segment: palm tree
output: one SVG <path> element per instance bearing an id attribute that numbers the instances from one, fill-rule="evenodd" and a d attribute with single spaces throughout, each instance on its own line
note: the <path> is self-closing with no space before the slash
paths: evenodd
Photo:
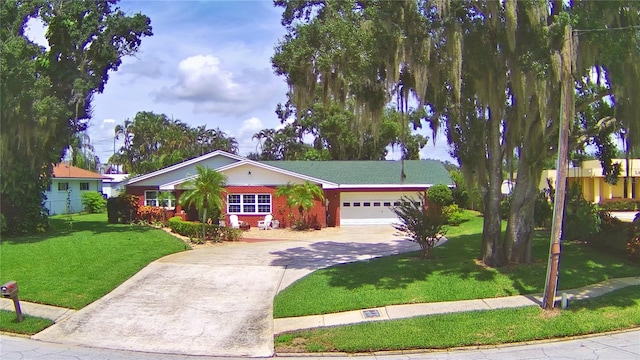
<path id="1" fill-rule="evenodd" d="M 304 213 L 310 209 L 315 205 L 315 199 L 324 201 L 324 194 L 321 187 L 308 181 L 302 184 L 288 184 L 284 186 L 281 186 L 276 189 L 276 196 L 283 196 L 287 197 L 286 203 L 289 208 L 297 208 L 300 214 L 299 223 L 298 228 L 303 229 L 307 228 L 308 226 Z"/>
<path id="2" fill-rule="evenodd" d="M 182 184 L 182 188 L 189 189 L 180 196 L 180 201 L 181 205 L 186 206 L 194 205 L 198 210 L 199 214 L 202 215 L 203 233 L 203 239 L 206 239 L 206 231 L 207 215 L 208 211 L 219 214 L 223 206 L 223 193 L 225 192 L 226 178 L 223 174 L 209 168 L 198 165 L 196 168 L 198 173 L 197 177 Z"/>
<path id="3" fill-rule="evenodd" d="M 118 164 L 123 166 L 123 172 L 127 173 L 133 171 L 133 159 L 131 146 L 133 138 L 133 123 L 130 119 L 126 119 L 123 125 L 118 124 L 114 129 L 114 139 L 118 140 L 122 137 L 124 140 L 124 144 L 118 152 L 113 154 L 113 155 L 109 160 L 110 163 Z M 115 150 L 115 144 L 114 146 L 114 152 Z"/>
<path id="4" fill-rule="evenodd" d="M 89 136 L 86 131 L 75 133 L 72 137 L 68 149 L 71 165 L 84 169 L 93 171 L 97 170 L 99 160 L 95 153 L 95 149 L 92 144 Z"/>

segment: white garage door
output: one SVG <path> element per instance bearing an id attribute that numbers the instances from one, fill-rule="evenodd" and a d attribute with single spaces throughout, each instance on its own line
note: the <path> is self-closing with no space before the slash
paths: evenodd
<path id="1" fill-rule="evenodd" d="M 417 200 L 419 196 L 414 192 L 347 192 L 343 192 L 340 197 L 341 201 L 340 208 L 340 225 L 388 224 L 391 224 L 399 220 L 390 208 L 396 204 L 402 196 L 406 196 L 411 197 Z"/>

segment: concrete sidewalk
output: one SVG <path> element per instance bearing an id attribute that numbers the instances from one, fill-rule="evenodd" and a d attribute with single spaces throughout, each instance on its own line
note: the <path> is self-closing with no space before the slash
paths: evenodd
<path id="1" fill-rule="evenodd" d="M 542 294 L 522 295 L 506 297 L 442 302 L 396 305 L 328 314 L 274 319 L 274 334 L 278 334 L 291 331 L 321 327 L 326 327 L 376 321 L 381 321 L 459 312 L 477 311 L 534 306 L 539 306 L 542 301 Z M 558 291 L 558 296 L 565 292 L 569 301 L 589 299 L 629 286 L 640 285 L 640 277 L 623 278 L 611 279 L 595 284 L 576 289 Z"/>
<path id="2" fill-rule="evenodd" d="M 274 319 L 274 334 L 278 334 L 296 330 L 352 324 L 373 321 L 381 321 L 459 312 L 478 311 L 531 306 L 540 306 L 542 299 L 542 294 L 520 295 L 507 297 L 428 303 L 396 305 L 320 315 Z M 628 277 L 607 280 L 599 283 L 575 289 L 558 291 L 558 295 L 566 293 L 569 301 L 581 300 L 598 297 L 613 291 L 629 286 L 640 285 L 640 277 Z M 75 310 L 21 301 L 21 307 L 24 314 L 45 318 L 58 322 L 75 313 Z M 14 311 L 13 302 L 9 299 L 0 298 L 0 309 Z"/>
<path id="3" fill-rule="evenodd" d="M 52 320 L 58 322 L 75 313 L 76 310 L 41 304 L 28 302 L 24 301 L 20 301 L 20 306 L 22 313 L 33 316 Z M 0 298 L 0 309 L 15 312 L 14 302 L 10 299 L 4 298 Z"/>

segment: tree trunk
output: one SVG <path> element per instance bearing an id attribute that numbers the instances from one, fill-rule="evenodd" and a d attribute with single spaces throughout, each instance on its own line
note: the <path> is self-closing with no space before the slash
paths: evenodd
<path id="1" fill-rule="evenodd" d="M 207 220 L 206 215 L 207 213 L 206 206 L 203 210 L 202 231 L 203 229 L 203 241 L 206 241 L 206 222 L 207 224 L 206 218 Z"/>
<path id="2" fill-rule="evenodd" d="M 486 265 L 496 267 L 504 266 L 507 262 L 503 247 L 503 240 L 501 232 L 501 222 L 500 209 L 501 195 L 502 173 L 502 162 L 500 138 L 501 137 L 500 126 L 500 119 L 496 116 L 490 115 L 489 126 L 489 135 L 487 159 L 488 175 L 488 184 L 484 197 L 484 213 L 482 259 Z"/>
<path id="3" fill-rule="evenodd" d="M 538 190 L 538 183 L 541 172 L 536 166 L 527 165 L 527 156 L 523 153 L 521 156 L 516 184 L 512 195 L 505 238 L 505 254 L 509 254 L 509 258 L 510 262 L 520 264 L 532 262 L 532 243 L 534 232 L 534 216 L 535 200 Z"/>

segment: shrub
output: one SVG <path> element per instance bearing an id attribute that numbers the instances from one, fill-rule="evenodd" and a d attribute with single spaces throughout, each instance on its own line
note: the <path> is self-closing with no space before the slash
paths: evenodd
<path id="1" fill-rule="evenodd" d="M 134 195 L 126 194 L 122 194 L 118 196 L 107 199 L 107 203 L 108 223 L 130 223 L 136 220 L 139 206 L 139 197 Z"/>
<path id="2" fill-rule="evenodd" d="M 603 199 L 598 205 L 602 210 L 611 211 L 637 211 L 639 207 L 638 200 L 634 199 Z"/>
<path id="3" fill-rule="evenodd" d="M 640 213 L 637 213 L 630 227 L 629 233 L 630 239 L 626 245 L 625 250 L 627 254 L 632 260 L 636 262 L 640 262 Z"/>
<path id="4" fill-rule="evenodd" d="M 508 219 L 511 203 L 511 197 L 509 196 L 504 196 L 501 201 L 500 204 L 500 210 L 501 218 L 502 220 L 506 220 Z"/>
<path id="5" fill-rule="evenodd" d="M 552 205 L 550 201 L 548 192 L 543 190 L 536 196 L 534 204 L 534 222 L 535 226 L 540 227 L 547 227 L 549 224 L 553 215 L 553 210 Z"/>
<path id="6" fill-rule="evenodd" d="M 437 184 L 439 185 L 435 185 L 428 189 L 427 193 L 427 197 L 428 201 L 424 203 L 435 204 L 441 206 L 447 206 L 453 204 L 453 198 L 452 191 L 447 185 L 441 184 Z"/>
<path id="7" fill-rule="evenodd" d="M 456 204 L 451 204 L 453 205 L 446 206 L 442 208 L 442 212 L 444 219 L 445 217 L 447 225 L 458 226 L 463 222 L 467 220 L 464 215 L 464 211 Z"/>
<path id="8" fill-rule="evenodd" d="M 469 206 L 469 192 L 464 188 L 462 188 L 457 186 L 451 190 L 452 192 L 452 196 L 454 204 L 458 205 L 461 208 L 468 208 Z"/>
<path id="9" fill-rule="evenodd" d="M 192 222 L 184 221 L 179 217 L 172 217 L 169 221 L 169 226 L 172 231 L 180 235 L 188 237 L 190 239 L 196 238 L 202 234 L 202 224 Z"/>
<path id="10" fill-rule="evenodd" d="M 7 230 L 7 223 L 5 217 L 1 212 L 0 215 L 0 234 L 4 234 Z"/>
<path id="11" fill-rule="evenodd" d="M 586 241 L 599 231 L 601 221 L 596 206 L 583 198 L 580 185 L 576 184 L 572 184 L 568 189 L 566 194 L 564 214 L 562 228 L 562 238 L 565 240 L 582 240 Z"/>
<path id="12" fill-rule="evenodd" d="M 455 187 L 451 190 L 452 192 L 453 202 L 459 206 L 459 207 L 464 209 L 469 207 L 469 191 L 468 191 L 465 183 L 464 176 L 460 170 L 456 169 L 453 169 L 448 172 L 451 178 L 455 185 Z"/>
<path id="13" fill-rule="evenodd" d="M 587 240 L 589 245 L 619 255 L 623 255 L 626 250 L 626 246 L 631 236 L 632 238 L 631 225 L 632 224 L 623 222 L 606 211 L 599 211 L 598 214 L 600 221 L 599 231 L 591 236 Z"/>
<path id="14" fill-rule="evenodd" d="M 627 243 L 627 251 L 629 256 L 632 260 L 636 262 L 640 262 L 640 237 L 636 236 L 631 241 Z"/>
<path id="15" fill-rule="evenodd" d="M 242 237 L 243 231 L 239 229 L 235 229 L 227 227 L 223 228 L 220 229 L 222 230 L 221 239 L 224 241 L 237 241 L 241 239 Z"/>
<path id="16" fill-rule="evenodd" d="M 399 218 L 401 223 L 392 225 L 399 231 L 407 235 L 411 241 L 417 242 L 421 248 L 423 258 L 429 258 L 431 249 L 437 244 L 440 238 L 439 236 L 445 233 L 444 225 L 446 221 L 443 217 L 440 206 L 431 206 L 427 207 L 411 198 L 406 197 L 402 197 L 398 206 L 392 208 L 392 210 Z M 419 194 L 422 203 L 427 203 L 427 196 L 423 193 Z"/>
<path id="17" fill-rule="evenodd" d="M 163 208 L 152 206 L 143 206 L 138 208 L 137 213 L 137 219 L 142 221 L 148 224 L 152 224 L 163 220 L 165 216 L 165 212 Z"/>
<path id="18" fill-rule="evenodd" d="M 173 217 L 169 219 L 168 223 L 171 230 L 176 233 L 189 238 L 191 242 L 201 244 L 208 240 L 216 242 L 223 241 L 238 241 L 242 236 L 242 230 L 238 229 L 234 229 L 227 227 L 221 227 L 216 224 L 205 224 L 205 238 L 202 237 L 203 231 L 202 232 L 203 223 L 184 221 L 179 217 Z"/>
<path id="19" fill-rule="evenodd" d="M 85 211 L 89 213 L 103 213 L 106 209 L 107 201 L 101 193 L 97 192 L 81 192 L 81 200 Z"/>

